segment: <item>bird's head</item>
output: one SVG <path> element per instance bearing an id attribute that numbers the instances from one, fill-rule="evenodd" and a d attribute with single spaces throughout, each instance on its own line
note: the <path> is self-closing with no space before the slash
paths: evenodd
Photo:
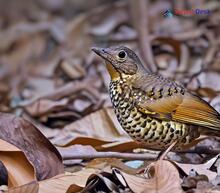
<path id="1" fill-rule="evenodd" d="M 112 80 L 121 79 L 119 78 L 127 76 L 131 77 L 145 70 L 140 60 L 136 54 L 135 53 L 135 52 L 128 48 L 123 46 L 119 46 L 121 47 L 100 48 L 94 47 L 92 49 L 96 54 L 100 56 L 105 60 L 107 68 Z"/>

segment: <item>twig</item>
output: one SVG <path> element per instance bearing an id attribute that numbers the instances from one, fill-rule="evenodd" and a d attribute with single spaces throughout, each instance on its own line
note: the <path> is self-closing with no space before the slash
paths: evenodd
<path id="1" fill-rule="evenodd" d="M 158 158 L 158 154 L 156 152 L 155 154 L 151 153 L 130 153 L 112 152 L 96 152 L 92 151 L 88 153 L 83 152 L 79 153 L 80 152 L 75 153 L 70 151 L 71 152 L 66 153 L 62 153 L 62 151 L 59 152 L 63 155 L 62 156 L 63 160 L 85 159 L 85 160 L 89 159 L 102 158 L 114 158 L 130 160 L 155 160 Z M 195 149 L 191 150 L 180 151 L 176 151 L 176 153 L 194 153 L 199 154 L 216 155 L 220 153 L 220 149 L 212 149 L 209 147 L 202 146 L 200 147 L 196 147 Z M 60 149 L 58 148 L 57 148 L 58 150 Z"/>
<path id="2" fill-rule="evenodd" d="M 132 11 L 134 23 L 138 33 L 138 41 L 140 49 L 140 53 L 146 66 L 150 71 L 155 72 L 157 71 L 157 67 L 155 64 L 151 47 L 151 44 L 149 34 L 149 29 L 148 31 L 149 24 L 148 20 L 149 20 L 148 16 L 148 12 L 147 8 L 149 7 L 148 4 L 148 0 L 141 0 L 133 1 L 131 0 L 130 3 L 131 9 L 135 9 Z"/>
<path id="3" fill-rule="evenodd" d="M 90 87 L 93 85 L 89 84 L 91 81 L 91 79 L 86 79 L 82 81 L 78 81 L 70 82 L 61 87 L 57 88 L 54 92 L 44 95 L 38 96 L 37 97 L 27 101 L 21 102 L 18 105 L 18 107 L 23 107 L 31 104 L 41 99 L 45 99 L 56 100 L 69 96 L 75 93 L 79 92 L 83 90 L 89 90 L 90 95 L 95 94 L 90 92 L 92 90 L 88 87 Z M 94 97 L 96 97 L 96 92 Z"/>
<path id="4" fill-rule="evenodd" d="M 76 154 L 72 153 L 68 155 L 62 155 L 63 160 L 81 159 L 86 159 L 103 158 L 115 158 L 131 160 L 154 160 L 156 159 L 158 155 L 156 154 L 149 154 L 151 153 L 143 154 L 129 153 L 111 152 L 92 152 L 90 153 L 83 153 L 79 154 L 79 153 Z"/>

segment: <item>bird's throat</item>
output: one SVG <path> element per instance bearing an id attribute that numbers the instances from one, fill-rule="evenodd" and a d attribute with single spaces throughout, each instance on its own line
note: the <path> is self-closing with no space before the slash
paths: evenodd
<path id="1" fill-rule="evenodd" d="M 117 73 L 117 71 L 112 65 L 112 64 L 106 61 L 106 67 L 110 75 L 111 79 L 112 80 L 116 80 L 120 78 L 120 75 L 118 71 Z"/>

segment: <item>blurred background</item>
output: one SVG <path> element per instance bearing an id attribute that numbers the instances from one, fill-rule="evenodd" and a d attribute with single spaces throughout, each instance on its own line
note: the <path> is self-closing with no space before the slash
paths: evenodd
<path id="1" fill-rule="evenodd" d="M 102 59 L 91 51 L 92 46 L 104 47 L 124 45 L 134 50 L 140 57 L 146 68 L 177 81 L 210 103 L 220 113 L 220 0 L 214 0 L 115 0 L 0 0 L 0 112 L 12 113 L 26 119 L 39 129 L 57 148 L 61 153 L 66 171 L 75 172 L 83 169 L 94 168 L 98 171 L 112 171 L 112 167 L 116 167 L 133 175 L 136 179 L 137 169 L 144 167 L 157 158 L 157 154 L 142 149 L 125 133 L 116 120 L 108 92 L 109 77 Z M 44 140 L 39 140 L 32 126 L 18 124 L 14 120 L 9 120 L 0 113 L 1 123 L 0 121 L 1 133 L 6 135 L 4 140 L 16 141 L 20 144 L 26 143 L 22 151 L 32 150 L 30 157 L 38 161 L 39 155 L 45 155 L 45 144 L 36 149 L 36 145 Z M 170 152 L 167 159 L 188 163 L 203 163 L 220 152 L 220 146 L 219 139 L 213 137 L 202 142 L 193 150 L 181 154 Z M 133 159 L 137 159 L 135 153 L 146 153 L 147 163 L 139 160 L 129 161 L 132 157 L 124 157 L 120 159 L 113 158 L 106 153 L 117 153 L 118 158 L 123 155 L 122 152 L 132 152 Z M 3 178 L 5 170 L 0 161 L 0 184 L 7 184 L 7 178 Z M 90 174 L 95 173 L 90 171 L 89 175 L 79 177 L 80 181 L 87 179 Z M 204 148 L 214 148 L 204 153 Z M 195 188 L 196 184 L 184 186 Z M 45 158 L 47 162 L 50 155 L 46 154 Z M 40 172 L 46 168 L 37 167 Z M 25 133 L 14 132 L 21 129 Z M 12 136 L 8 135 L 7 131 L 12 131 Z M 174 187 L 178 179 L 172 181 Z M 16 160 L 16 153 L 11 156 Z M 161 180 L 164 179 L 163 168 Z M 12 169 L 15 174 L 18 168 Z M 218 176 L 216 184 L 220 184 Z M 201 185 L 201 192 L 205 191 Z M 95 159 L 97 155 L 102 158 Z M 24 170 L 25 177 L 28 172 Z M 104 176 L 110 174 L 100 173 Z M 142 188 L 136 183 L 137 188 Z M 30 145 L 26 145 L 29 139 Z M 54 168 L 58 167 L 47 164 Z M 70 184 L 75 183 L 73 179 Z M 132 179 L 130 184 L 134 184 Z"/>
<path id="2" fill-rule="evenodd" d="M 0 0 L 0 111 L 13 113 L 24 117 L 39 126 L 47 137 L 56 141 L 56 137 L 61 135 L 61 130 L 70 124 L 98 110 L 112 106 L 107 92 L 108 88 L 109 78 L 102 60 L 91 51 L 92 46 L 108 47 L 114 45 L 125 45 L 135 50 L 141 58 L 146 67 L 165 76 L 176 80 L 211 103 L 216 109 L 220 111 L 220 57 L 219 46 L 220 40 L 219 36 L 220 28 L 220 1 L 196 0 L 177 1 L 167 0 L 140 0 L 134 1 L 128 0 L 20 0 Z M 204 10 L 199 14 L 175 14 L 176 10 L 197 10 Z"/>

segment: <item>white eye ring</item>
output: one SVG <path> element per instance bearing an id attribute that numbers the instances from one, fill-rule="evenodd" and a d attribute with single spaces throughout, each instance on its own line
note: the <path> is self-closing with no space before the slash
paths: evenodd
<path id="1" fill-rule="evenodd" d="M 118 52 L 117 57 L 118 61 L 122 62 L 125 61 L 127 57 L 127 53 L 123 50 L 122 50 Z"/>

